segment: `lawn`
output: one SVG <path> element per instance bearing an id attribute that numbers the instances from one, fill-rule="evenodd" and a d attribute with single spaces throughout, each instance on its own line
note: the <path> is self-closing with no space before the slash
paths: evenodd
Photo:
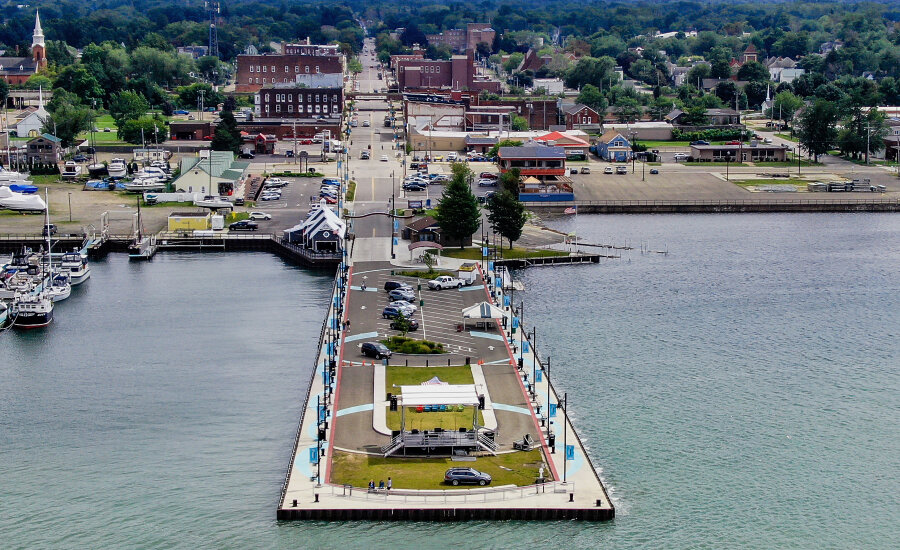
<path id="1" fill-rule="evenodd" d="M 662 147 L 690 147 L 690 141 L 686 140 L 658 141 L 660 140 L 639 140 L 639 139 L 634 142 L 639 145 L 644 146 L 649 150 Z M 725 141 L 710 141 L 710 145 L 721 145 L 725 143 Z"/>
<path id="2" fill-rule="evenodd" d="M 470 365 L 444 367 L 416 367 L 388 366 L 386 372 L 385 393 L 399 393 L 399 386 L 406 385 L 418 385 L 434 377 L 450 384 L 474 384 Z M 448 430 L 454 430 L 460 427 L 472 428 L 472 407 L 464 407 L 463 411 L 432 412 L 424 413 L 412 412 L 407 415 L 407 429 L 431 429 L 435 427 L 441 427 Z M 391 430 L 400 429 L 401 419 L 401 411 L 387 411 L 387 423 Z M 479 423 L 483 423 L 483 416 L 479 412 Z"/>
<path id="3" fill-rule="evenodd" d="M 798 138 L 789 134 L 783 133 L 775 133 L 775 137 L 776 136 L 788 141 L 797 142 Z"/>
<path id="4" fill-rule="evenodd" d="M 769 167 L 785 167 L 789 168 L 798 166 L 798 162 L 795 158 L 793 161 L 790 160 L 782 162 L 774 161 L 769 161 L 753 162 L 754 166 Z M 799 164 L 801 166 L 821 166 L 823 163 L 817 163 L 810 161 L 805 160 L 801 160 Z"/>
<path id="5" fill-rule="evenodd" d="M 701 166 L 721 168 L 725 168 L 727 165 L 731 167 L 745 167 L 749 165 L 743 163 L 739 163 L 733 162 L 729 163 L 723 162 L 700 162 L 694 161 L 692 162 L 686 162 L 680 163 L 687 166 Z"/>
<path id="6" fill-rule="evenodd" d="M 564 255 L 565 253 L 553 250 L 535 249 L 529 249 L 514 247 L 513 249 L 503 248 L 501 255 L 505 259 L 520 259 L 525 258 L 548 257 Z M 476 247 L 462 249 L 456 248 L 446 248 L 441 251 L 441 256 L 461 259 L 478 260 L 482 259 L 482 253 L 481 248 Z"/>
<path id="7" fill-rule="evenodd" d="M 437 269 L 430 272 L 428 271 L 403 271 L 397 272 L 397 275 L 416 278 L 420 279 L 431 280 L 443 275 L 455 276 L 455 272 L 438 270 Z"/>
<path id="8" fill-rule="evenodd" d="M 534 484 L 544 460 L 540 448 L 527 452 L 504 453 L 497 456 L 487 456 L 479 457 L 473 462 L 454 462 L 447 458 L 393 458 L 335 451 L 333 457 L 331 483 L 344 484 L 366 488 L 370 480 L 374 480 L 377 485 L 391 477 L 395 489 L 439 490 L 444 489 L 465 489 L 469 486 L 452 487 L 443 483 L 443 475 L 448 468 L 462 466 L 471 467 L 492 475 L 492 486 L 516 485 L 523 486 Z M 552 475 L 546 467 L 543 473 L 548 480 Z"/>
<path id="9" fill-rule="evenodd" d="M 771 178 L 769 179 L 761 179 L 743 180 L 731 181 L 736 185 L 743 187 L 767 185 L 780 185 L 784 184 L 802 186 L 805 190 L 808 181 L 794 178 Z"/>

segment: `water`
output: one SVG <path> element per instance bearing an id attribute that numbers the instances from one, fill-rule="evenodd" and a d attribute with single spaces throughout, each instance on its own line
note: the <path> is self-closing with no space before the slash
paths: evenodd
<path id="1" fill-rule="evenodd" d="M 898 356 L 900 218 L 889 214 L 887 215 L 578 216 L 553 222 L 562 231 L 576 230 L 590 242 L 650 241 L 651 249 L 668 248 L 670 255 L 641 255 L 637 250 L 598 265 L 531 269 L 521 274 L 526 287 L 525 323 L 537 323 L 540 353 L 552 356 L 554 383 L 569 395 L 577 425 L 617 504 L 618 519 L 606 524 L 487 522 L 459 524 L 277 523 L 274 512 L 331 282 L 265 254 L 159 254 L 151 264 L 134 264 L 117 255 L 93 265 L 93 278 L 58 307 L 56 321 L 46 335 L 11 333 L 0 336 L 0 526 L 3 547 L 337 548 L 448 547 L 566 546 L 571 548 L 900 547 L 900 454 Z"/>

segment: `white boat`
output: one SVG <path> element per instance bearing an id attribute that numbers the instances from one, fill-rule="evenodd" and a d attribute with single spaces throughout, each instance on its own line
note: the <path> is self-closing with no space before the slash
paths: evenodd
<path id="1" fill-rule="evenodd" d="M 195 200 L 193 205 L 200 207 L 215 209 L 224 208 L 231 209 L 235 206 L 223 197 L 215 196 L 206 196 L 201 200 Z"/>
<path id="2" fill-rule="evenodd" d="M 31 183 L 27 181 L 28 174 L 24 174 L 19 172 L 13 171 L 9 171 L 1 167 L 0 168 L 0 183 L 20 183 L 18 184 L 27 183 Z"/>
<path id="3" fill-rule="evenodd" d="M 56 273 L 49 282 L 45 290 L 45 292 L 52 302 L 57 302 L 67 299 L 71 293 L 71 285 L 68 275 L 60 273 Z"/>
<path id="4" fill-rule="evenodd" d="M 154 166 L 150 165 L 152 166 L 145 167 L 133 176 L 136 178 L 147 178 L 151 177 L 159 179 L 161 181 L 165 181 L 169 179 L 170 175 L 166 171 L 159 167 Z"/>
<path id="5" fill-rule="evenodd" d="M 26 329 L 42 328 L 47 326 L 53 321 L 53 301 L 44 293 L 23 295 L 15 300 L 10 307 L 10 317 L 15 328 Z"/>
<path id="6" fill-rule="evenodd" d="M 0 189 L 0 208 L 4 208 L 19 211 L 29 211 L 42 212 L 46 211 L 46 204 L 42 198 L 36 195 L 19 193 L 12 190 L 9 187 L 3 186 Z"/>
<path id="7" fill-rule="evenodd" d="M 82 257 L 78 252 L 65 253 L 61 258 L 59 272 L 68 274 L 71 285 L 77 285 L 82 283 L 90 277 L 91 271 L 86 258 Z"/>
<path id="8" fill-rule="evenodd" d="M 125 191 L 133 193 L 139 193 L 165 190 L 166 185 L 165 182 L 161 181 L 154 177 L 150 178 L 138 178 L 130 182 L 124 183 Z"/>
<path id="9" fill-rule="evenodd" d="M 110 177 L 117 178 L 124 178 L 127 174 L 127 168 L 126 164 L 124 160 L 120 158 L 113 158 L 110 162 L 107 168 Z"/>
<path id="10" fill-rule="evenodd" d="M 89 164 L 87 168 L 89 173 L 90 177 L 94 178 L 98 178 L 108 174 L 106 165 L 100 162 L 94 162 L 96 163 Z"/>
<path id="11" fill-rule="evenodd" d="M 66 161 L 64 166 L 64 170 L 61 176 L 64 179 L 74 179 L 81 175 L 83 170 L 82 166 L 73 161 Z"/>

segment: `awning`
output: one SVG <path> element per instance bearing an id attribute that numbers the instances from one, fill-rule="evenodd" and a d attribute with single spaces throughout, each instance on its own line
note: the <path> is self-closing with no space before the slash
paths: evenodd
<path id="1" fill-rule="evenodd" d="M 487 302 L 483 302 L 462 310 L 462 315 L 464 319 L 499 319 L 504 317 L 504 312 L 499 308 Z"/>
<path id="2" fill-rule="evenodd" d="M 479 405 L 478 396 L 474 385 L 405 385 L 401 387 L 401 402 L 403 406 L 446 405 Z"/>
<path id="3" fill-rule="evenodd" d="M 419 242 L 412 243 L 408 245 L 408 250 L 413 250 L 419 248 L 433 248 L 441 250 L 443 246 L 435 242 L 427 241 L 417 241 Z"/>

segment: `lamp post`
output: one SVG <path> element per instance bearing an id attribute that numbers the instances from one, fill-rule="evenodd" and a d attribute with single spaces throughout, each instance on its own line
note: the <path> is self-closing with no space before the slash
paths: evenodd
<path id="1" fill-rule="evenodd" d="M 632 131 L 633 132 L 630 132 L 632 155 L 632 173 L 635 173 L 635 157 L 634 144 L 634 140 L 636 136 L 636 132 Z"/>
<path id="2" fill-rule="evenodd" d="M 563 408 L 562 421 L 564 457 L 563 478 L 564 483 L 567 478 L 567 439 L 566 435 L 567 421 L 567 393 L 564 393 Z"/>
<path id="3" fill-rule="evenodd" d="M 69 218 L 69 222 L 72 222 L 72 218 L 71 199 L 72 194 L 70 191 L 68 194 L 68 200 Z"/>

